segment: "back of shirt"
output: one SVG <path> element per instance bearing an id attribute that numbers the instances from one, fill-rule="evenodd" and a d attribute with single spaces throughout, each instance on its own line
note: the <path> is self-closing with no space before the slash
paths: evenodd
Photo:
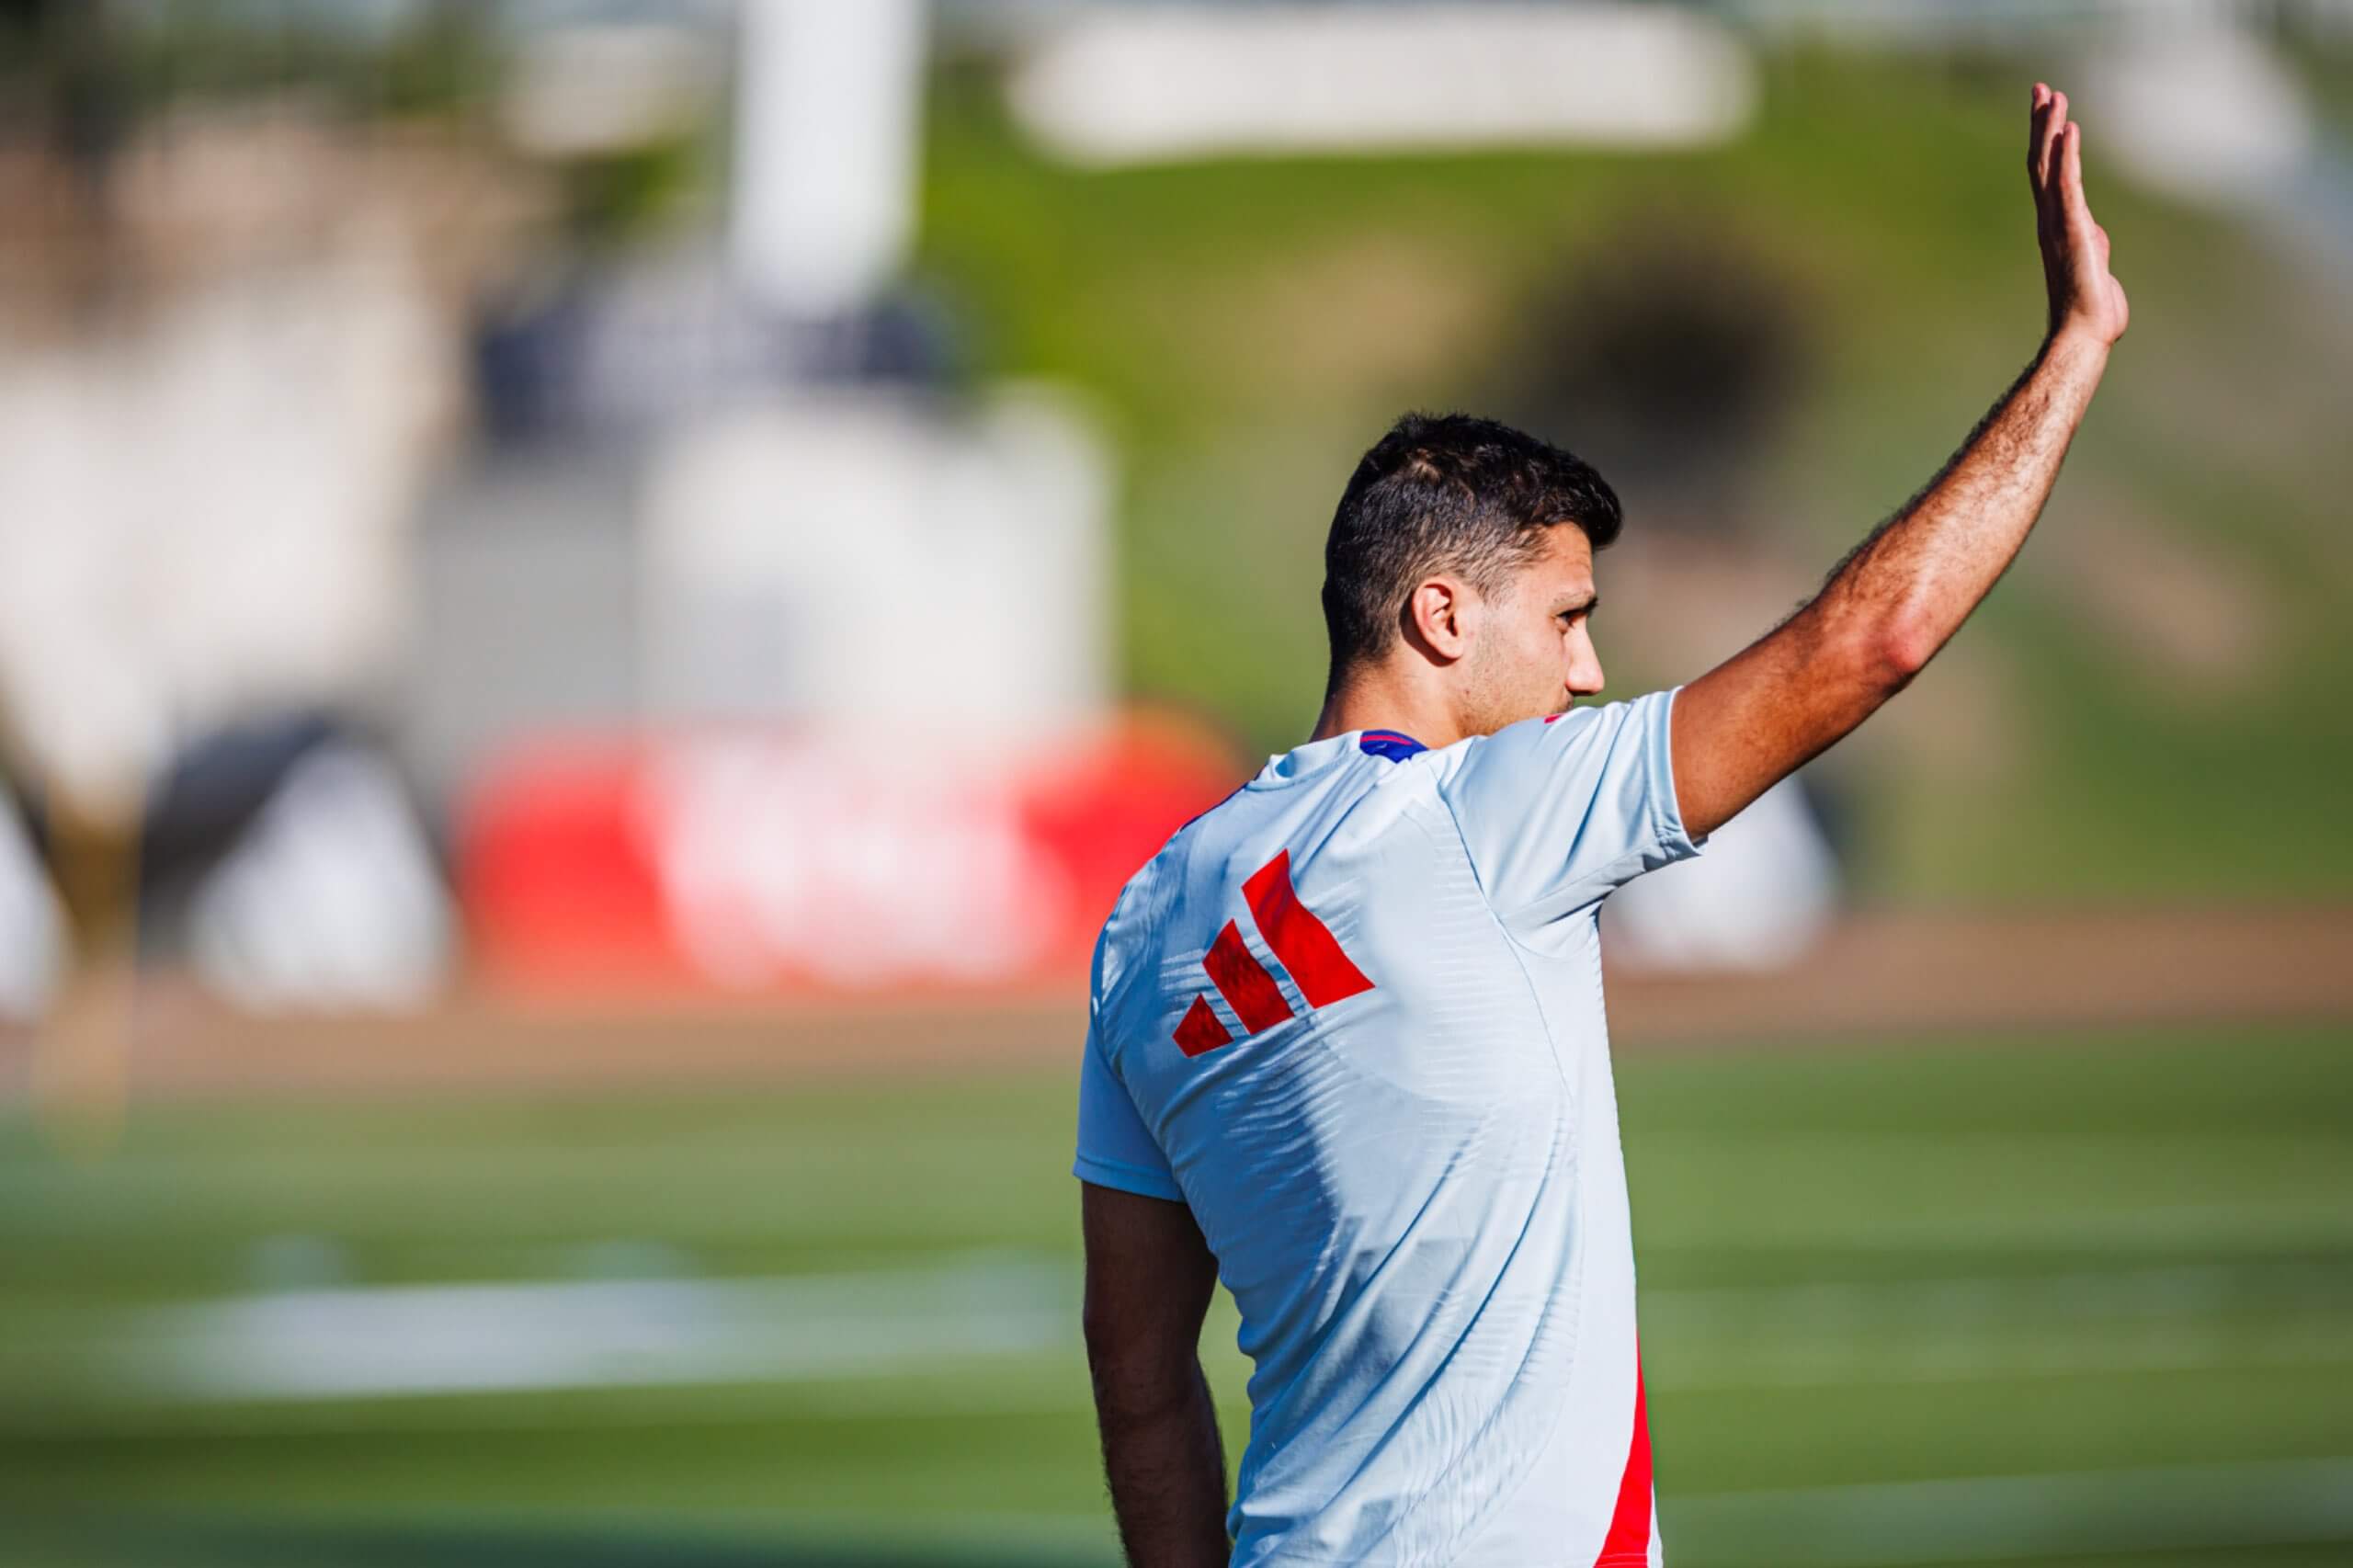
<path id="1" fill-rule="evenodd" d="M 1229 1527 L 1238 1563 L 1642 1563 L 1658 1557 L 1634 1336 L 1631 1233 L 1604 1023 L 1596 917 L 1601 898 L 1631 877 L 1695 852 L 1676 809 L 1667 744 L 1673 692 L 1521 723 L 1434 752 L 1394 733 L 1353 733 L 1297 747 L 1179 834 L 1128 883 L 1097 948 L 1074 1173 L 1089 1182 L 1188 1204 L 1239 1307 L 1253 1416 Z"/>

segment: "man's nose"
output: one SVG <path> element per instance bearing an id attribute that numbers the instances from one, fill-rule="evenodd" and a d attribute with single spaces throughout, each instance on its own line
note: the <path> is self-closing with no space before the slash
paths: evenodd
<path id="1" fill-rule="evenodd" d="M 1605 681 L 1604 671 L 1597 658 L 1588 653 L 1573 661 L 1569 674 L 1569 684 L 1574 693 L 1582 696 L 1598 695 L 1604 688 Z"/>

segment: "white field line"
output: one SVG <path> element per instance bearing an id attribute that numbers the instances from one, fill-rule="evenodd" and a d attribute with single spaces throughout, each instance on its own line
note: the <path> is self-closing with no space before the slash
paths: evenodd
<path id="1" fill-rule="evenodd" d="M 739 1280 L 599 1280 L 305 1290 L 150 1308 L 82 1324 L 96 1340 L 101 1390 L 138 1403 L 290 1403 L 468 1393 L 736 1384 L 806 1385 L 808 1415 L 1086 1408 L 1086 1380 L 1020 1376 L 1040 1360 L 1079 1363 L 1075 1271 L 1063 1260 L 983 1253 L 925 1268 Z M 2208 1367 L 2353 1366 L 2353 1267 L 2323 1263 L 2075 1271 L 2062 1275 L 1646 1290 L 1641 1302 L 1657 1386 L 1683 1391 L 1847 1385 L 1866 1381 L 1944 1382 Z M 1214 1375 L 1239 1385 L 1245 1363 L 1216 1331 L 1206 1347 Z M 924 1387 L 890 1399 L 876 1381 L 927 1372 Z"/>
<path id="2" fill-rule="evenodd" d="M 125 1392 L 193 1401 L 277 1402 L 596 1388 L 797 1381 L 892 1372 L 938 1361 L 1057 1348 L 1074 1337 L 1075 1315 L 1065 1263 L 985 1257 L 934 1268 L 743 1280 L 605 1280 L 310 1290 L 144 1310 L 123 1325 L 108 1380 Z"/>

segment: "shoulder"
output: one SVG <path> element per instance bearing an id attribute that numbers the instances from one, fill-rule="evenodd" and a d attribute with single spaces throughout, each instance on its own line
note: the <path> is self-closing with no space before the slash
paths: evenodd
<path id="1" fill-rule="evenodd" d="M 1548 762 L 1569 755 L 1606 750 L 1654 728 L 1662 729 L 1673 690 L 1650 693 L 1631 699 L 1575 707 L 1564 711 L 1519 721 L 1488 734 L 1471 737 L 1431 756 L 1439 763 L 1443 782 L 1489 772 L 1518 763 Z"/>
<path id="2" fill-rule="evenodd" d="M 1579 707 L 1559 713 L 1523 719 L 1487 734 L 1472 736 L 1427 755 L 1442 790 L 1472 779 L 1481 779 L 1574 747 L 1599 727 L 1609 727 L 1622 703 L 1602 707 Z"/>
<path id="3" fill-rule="evenodd" d="M 1152 965 L 1135 961 L 1157 948 L 1157 935 L 1168 907 L 1181 885 L 1190 846 L 1205 824 L 1234 798 L 1229 795 L 1228 801 L 1193 817 L 1175 831 L 1155 854 L 1126 880 L 1098 933 L 1091 965 L 1089 987 L 1090 1010 L 1098 1014 L 1108 1011 L 1137 972 L 1150 972 Z"/>

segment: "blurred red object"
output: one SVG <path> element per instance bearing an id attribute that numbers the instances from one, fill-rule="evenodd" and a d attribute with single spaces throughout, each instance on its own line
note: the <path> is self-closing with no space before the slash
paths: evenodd
<path id="1" fill-rule="evenodd" d="M 812 733 L 757 731 L 552 736 L 517 744 L 465 793 L 459 814 L 455 872 L 479 976 L 495 989 L 563 994 L 698 992 L 886 995 L 1063 990 L 1084 979 L 1096 934 L 1123 883 L 1177 828 L 1227 795 L 1241 778 L 1231 751 L 1209 730 L 1176 718 L 1137 716 L 1017 750 L 910 730 L 893 744 Z"/>

